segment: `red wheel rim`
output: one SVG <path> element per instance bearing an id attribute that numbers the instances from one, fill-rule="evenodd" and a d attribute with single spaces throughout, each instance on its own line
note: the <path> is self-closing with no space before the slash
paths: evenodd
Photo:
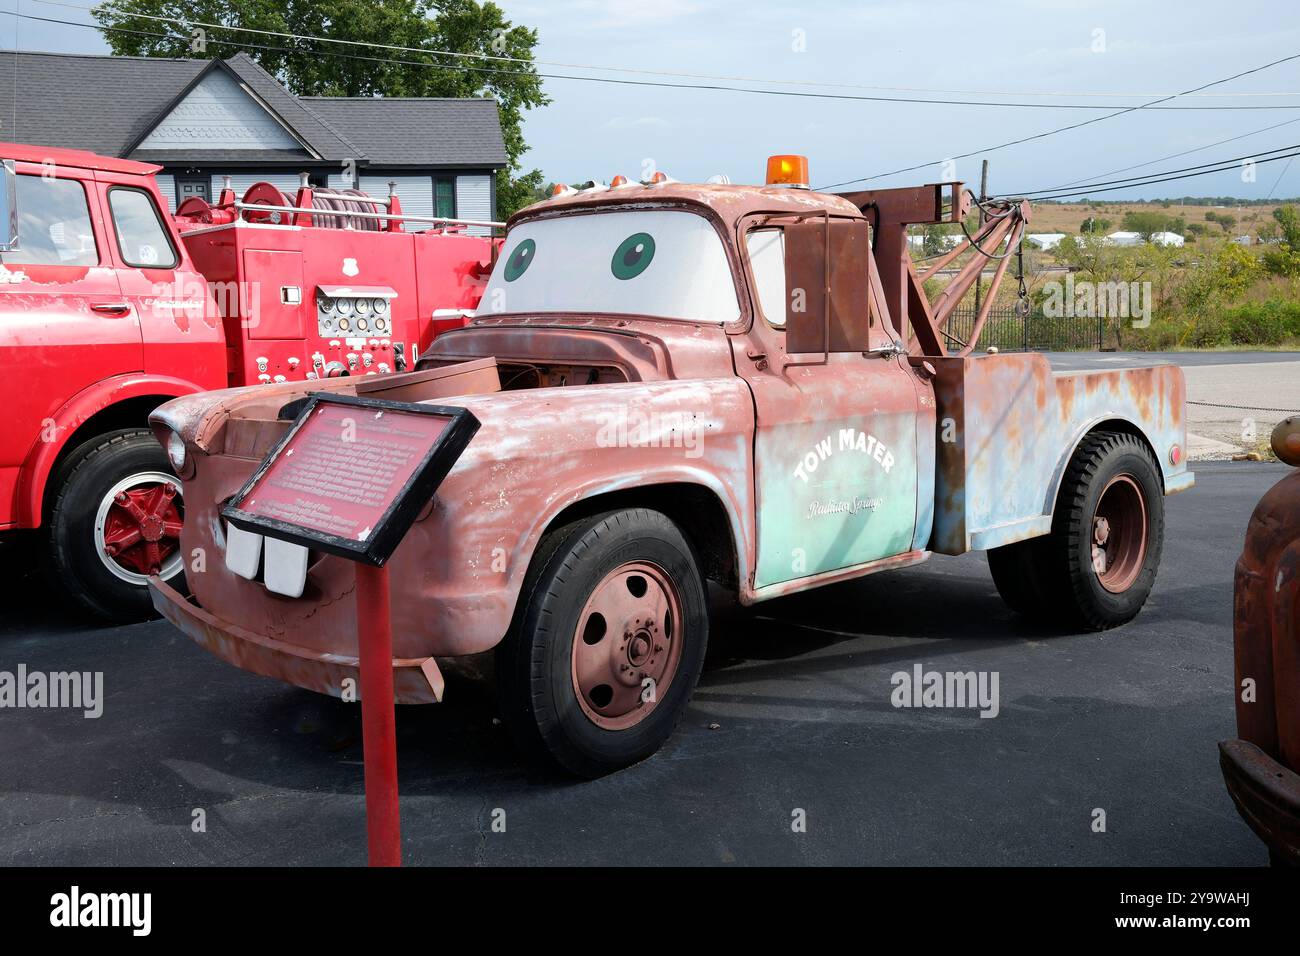
<path id="1" fill-rule="evenodd" d="M 644 720 L 665 696 L 677 670 L 683 641 L 681 601 L 675 584 L 666 572 L 649 562 L 628 562 L 610 571 L 593 590 L 580 615 L 573 635 L 571 673 L 574 690 L 583 712 L 595 724 L 607 730 L 624 730 Z"/>
<path id="2" fill-rule="evenodd" d="M 1141 572 L 1147 548 L 1147 510 L 1142 489 L 1133 476 L 1121 473 L 1110 480 L 1100 495 L 1092 523 L 1091 548 L 1093 567 L 1103 588 L 1113 593 L 1122 593 L 1132 586 Z"/>
<path id="3" fill-rule="evenodd" d="M 182 521 L 179 493 L 174 480 L 150 480 L 145 476 L 140 476 L 146 480 L 110 491 L 97 540 L 106 564 L 110 563 L 130 575 L 146 576 L 160 573 L 179 550 Z"/>

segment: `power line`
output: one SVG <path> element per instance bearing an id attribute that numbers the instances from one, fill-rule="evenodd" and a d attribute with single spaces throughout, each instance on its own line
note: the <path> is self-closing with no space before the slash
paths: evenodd
<path id="1" fill-rule="evenodd" d="M 1272 198 L 1274 193 L 1277 189 L 1281 181 L 1289 170 L 1294 157 L 1293 155 L 1288 161 L 1281 171 L 1265 198 L 1267 200 Z"/>
<path id="2" fill-rule="evenodd" d="M 538 64 L 563 68 L 704 80 L 900 92 L 972 96 L 1026 96 L 1052 98 L 1121 97 L 1196 95 L 1211 97 L 1294 96 L 1300 92 L 1270 91 L 1245 91 L 1211 94 L 1173 94 L 1134 92 L 1007 91 L 997 90 L 962 90 L 857 84 L 695 73 L 585 64 L 492 54 L 439 50 L 299 34 L 195 21 L 179 21 L 173 18 L 117 9 L 121 15 L 159 21 L 175 25 L 194 26 L 250 33 L 281 38 L 361 46 L 398 52 L 417 53 L 528 64 Z M 91 12 L 96 8 L 57 0 L 35 0 L 43 4 Z M 104 6 L 113 7 L 110 0 Z"/>
<path id="3" fill-rule="evenodd" d="M 1090 183 L 1103 177 L 1140 168 L 1208 149 L 1228 143 L 1233 142 L 1299 122 L 1300 118 L 1297 118 L 1197 147 L 1143 162 L 1097 174 L 1078 180 L 1071 181 L 1051 188 L 1055 190 L 1077 185 Z"/>
<path id="4" fill-rule="evenodd" d="M 1250 160 L 1260 162 L 1257 158 L 1293 149 L 1300 149 L 1300 144 L 1296 144 L 1242 156 L 1175 169 L 1119 180 L 1103 182 L 1090 182 L 1078 191 L 1083 192 L 1099 187 L 1116 185 L 1145 179 L 1150 176 L 1171 174 L 1203 169 L 1213 166 L 1223 166 L 1228 169 L 1235 164 Z M 1019 198 L 1025 198 L 1045 193 L 1055 192 L 1065 187 L 1053 187 L 1013 194 Z"/>
<path id="5" fill-rule="evenodd" d="M 1249 75 L 1260 72 L 1271 67 L 1300 58 L 1299 52 L 1209 83 L 1137 106 L 1125 108 L 1102 116 L 1024 137 L 986 148 L 977 150 L 870 176 L 857 178 L 819 188 L 826 190 L 912 171 L 934 165 L 940 162 L 966 158 L 1045 138 L 1052 135 L 1080 128 L 1139 110 L 1153 108 L 1158 104 L 1177 97 L 1187 95 Z"/>
<path id="6" fill-rule="evenodd" d="M 915 105 L 931 105 L 1058 110 L 1109 110 L 1112 106 L 1096 104 L 1058 104 L 876 96 L 751 88 L 712 84 L 690 84 L 502 69 L 497 67 L 464 66 L 326 52 L 321 55 L 376 62 L 418 66 L 456 71 L 519 76 L 536 76 L 541 78 L 667 89 L 695 90 L 845 101 L 905 103 Z M 355 41 L 338 40 L 194 22 L 192 26 L 204 26 L 216 29 L 235 30 L 308 41 L 331 42 L 382 49 L 408 50 L 426 55 L 483 56 Z M 113 32 L 164 39 L 179 39 L 174 35 L 11 12 L 13 16 L 29 20 L 67 25 L 105 32 Z M 1269 105 L 1221 105 L 1162 107 L 1150 107 L 1154 109 L 1179 111 L 1298 110 L 1300 104 L 1273 104 Z M 286 47 L 230 41 L 211 40 L 206 42 L 281 52 L 303 52 Z M 159 20 L 177 27 L 182 25 L 172 19 L 139 14 L 147 19 Z M 53 0 L 38 0 L 49 4 Z M 60 3 L 54 5 L 73 6 Z"/>
<path id="7" fill-rule="evenodd" d="M 1145 179 L 1125 185 L 1117 186 L 1113 189 L 1102 189 L 1103 192 L 1134 188 L 1166 182 L 1195 178 L 1231 170 L 1235 164 L 1230 163 L 1220 168 L 1182 174 Z M 1061 192 L 1051 195 L 1036 197 L 1036 201 L 1044 201 L 1068 196 L 1087 195 L 1093 193 L 1093 186 Z M 1258 160 L 1257 165 L 1290 158 L 1300 155 L 1300 150 L 1293 152 Z"/>

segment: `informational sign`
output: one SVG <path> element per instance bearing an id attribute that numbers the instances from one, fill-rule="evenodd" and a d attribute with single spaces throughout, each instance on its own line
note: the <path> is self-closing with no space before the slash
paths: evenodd
<path id="1" fill-rule="evenodd" d="M 221 513 L 236 527 L 335 554 L 378 567 L 383 565 L 480 426 L 467 409 L 317 393 L 309 398 L 290 430 Z"/>

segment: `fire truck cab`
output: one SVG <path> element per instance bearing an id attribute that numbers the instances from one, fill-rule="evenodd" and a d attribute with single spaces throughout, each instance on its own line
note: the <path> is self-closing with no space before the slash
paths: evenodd
<path id="1" fill-rule="evenodd" d="M 59 588 L 101 618 L 128 619 L 151 612 L 145 583 L 150 573 L 183 587 L 184 561 L 178 538 L 185 507 L 167 455 L 148 430 L 148 413 L 169 399 L 206 390 L 406 370 L 442 327 L 459 326 L 477 303 L 492 263 L 493 239 L 466 233 L 493 226 L 404 216 L 396 199 L 302 189 L 291 199 L 261 182 L 238 199 L 227 188 L 215 206 L 189 199 L 171 216 L 155 181 L 156 166 L 79 151 L 0 143 L 0 387 L 0 543 L 29 539 Z"/>

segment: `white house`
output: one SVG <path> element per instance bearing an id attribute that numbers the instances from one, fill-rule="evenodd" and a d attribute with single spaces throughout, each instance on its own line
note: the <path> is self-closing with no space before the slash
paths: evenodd
<path id="1" fill-rule="evenodd" d="M 1142 241 L 1138 233 L 1130 231 L 1117 231 L 1106 236 L 1106 242 L 1111 245 L 1120 246 L 1133 246 L 1138 245 Z"/>
<path id="2" fill-rule="evenodd" d="M 1065 238 L 1066 234 L 1062 233 L 1039 233 L 1035 234 L 1027 234 L 1025 238 L 1034 247 L 1041 250 L 1049 250 L 1054 248 Z"/>
<path id="3" fill-rule="evenodd" d="M 1167 231 L 1153 233 L 1150 240 L 1154 244 L 1169 247 L 1181 247 L 1185 245 L 1185 240 L 1183 236 L 1179 234 Z"/>

